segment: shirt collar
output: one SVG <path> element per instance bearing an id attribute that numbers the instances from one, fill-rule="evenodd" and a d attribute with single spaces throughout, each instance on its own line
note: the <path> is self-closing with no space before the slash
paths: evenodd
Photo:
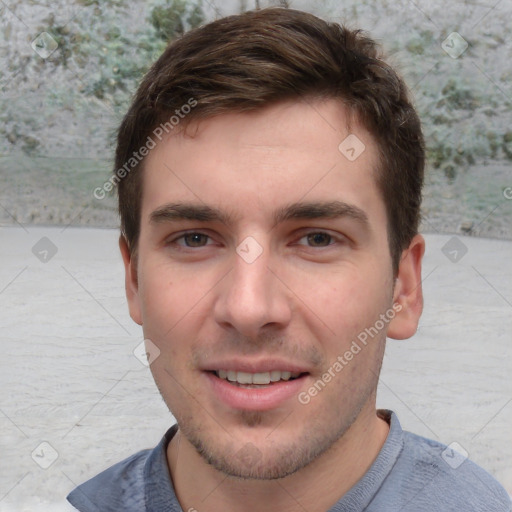
<path id="1" fill-rule="evenodd" d="M 171 512 L 182 512 L 175 493 L 167 461 L 167 448 L 171 440 L 178 430 L 178 425 L 176 424 L 168 430 L 160 442 L 150 454 L 146 462 L 144 470 L 146 512 L 160 512 L 164 510 Z"/>

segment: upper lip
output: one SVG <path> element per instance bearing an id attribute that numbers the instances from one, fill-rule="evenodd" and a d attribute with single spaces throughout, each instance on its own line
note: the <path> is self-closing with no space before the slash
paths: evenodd
<path id="1" fill-rule="evenodd" d="M 237 371 L 249 373 L 262 373 L 274 371 L 288 371 L 292 373 L 309 373 L 309 369 L 302 364 L 291 362 L 287 360 L 271 359 L 248 360 L 232 358 L 228 360 L 221 360 L 213 362 L 209 362 L 207 367 L 201 368 L 205 371 L 216 371 L 220 370 L 233 371 Z"/>

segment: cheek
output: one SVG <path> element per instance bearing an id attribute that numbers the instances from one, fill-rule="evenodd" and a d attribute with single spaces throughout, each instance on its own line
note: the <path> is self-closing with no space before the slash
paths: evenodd
<path id="1" fill-rule="evenodd" d="M 160 273 L 156 271 L 144 272 L 140 284 L 140 293 L 142 301 L 143 320 L 145 324 L 152 324 L 156 321 L 159 325 L 165 317 L 169 320 L 169 315 L 165 315 L 165 311 L 175 311 L 174 305 L 171 301 L 176 298 L 175 289 L 175 284 L 172 280 L 167 278 L 164 273 Z"/>
<path id="2" fill-rule="evenodd" d="M 198 336 L 199 328 L 204 322 L 204 318 L 212 308 L 210 297 L 200 283 L 194 280 L 194 276 L 189 275 L 174 269 L 148 262 L 145 270 L 140 281 L 139 291 L 141 299 L 144 336 L 152 341 L 160 348 L 162 359 L 154 363 L 163 362 L 165 366 L 173 366 L 171 362 L 181 360 L 186 357 Z M 181 367 L 185 363 L 179 363 Z"/>
<path id="3" fill-rule="evenodd" d="M 174 268 L 159 257 L 146 257 L 139 276 L 139 284 L 144 320 L 159 325 L 166 323 L 171 325 L 181 316 L 185 315 L 186 311 L 191 309 L 194 303 L 195 295 L 198 288 L 193 281 L 192 276 L 186 275 L 179 268 Z"/>
<path id="4" fill-rule="evenodd" d="M 150 339 L 162 349 L 167 351 L 171 348 L 168 340 L 173 338 L 176 324 L 185 314 L 189 302 L 184 295 L 185 291 L 179 279 L 174 278 L 164 267 L 147 263 L 139 279 L 139 291 L 141 302 L 142 317 L 144 336 Z"/>
<path id="5" fill-rule="evenodd" d="M 301 291 L 297 294 L 315 314 L 317 320 L 328 326 L 330 331 L 338 339 L 356 334 L 374 321 L 387 305 L 387 300 L 391 293 L 391 286 L 386 283 L 379 274 L 371 269 L 362 270 L 351 266 L 337 272 L 330 270 L 328 275 L 318 275 L 313 277 L 303 274 Z"/>

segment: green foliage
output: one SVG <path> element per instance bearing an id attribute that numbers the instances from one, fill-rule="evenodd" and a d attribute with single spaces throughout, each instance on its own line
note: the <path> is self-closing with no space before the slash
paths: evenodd
<path id="1" fill-rule="evenodd" d="M 168 41 L 175 35 L 182 35 L 185 30 L 182 18 L 185 12 L 185 6 L 183 1 L 173 1 L 173 5 L 170 7 L 158 6 L 154 8 L 151 14 L 150 20 L 156 31 L 157 36 L 164 41 Z"/>
<path id="2" fill-rule="evenodd" d="M 126 37 L 118 27 L 111 25 L 107 26 L 101 48 L 97 53 L 99 62 L 97 68 L 100 74 L 88 82 L 84 92 L 103 100 L 108 99 L 116 106 L 125 108 L 138 82 L 147 70 L 150 64 L 163 52 L 168 41 L 182 35 L 185 31 L 195 27 L 204 21 L 204 15 L 201 0 L 190 2 L 183 0 L 173 0 L 169 3 L 152 7 L 148 18 L 149 24 L 143 24 L 134 36 Z M 89 55 L 93 54 L 92 48 L 85 48 Z"/>
<path id="3" fill-rule="evenodd" d="M 443 98 L 439 101 L 438 106 L 446 105 L 448 109 L 468 110 L 468 109 L 472 110 L 479 106 L 479 103 L 470 87 L 464 84 L 460 84 L 454 79 L 450 79 L 442 90 Z"/>
<path id="4" fill-rule="evenodd" d="M 420 99 L 419 111 L 426 137 L 428 162 L 431 168 L 441 170 L 449 182 L 453 181 L 459 172 L 464 172 L 470 165 L 487 162 L 489 159 L 512 158 L 512 131 L 508 143 L 502 126 L 492 118 L 500 119 L 504 116 L 499 114 L 496 99 L 477 82 L 457 72 L 457 67 L 448 79 L 440 77 L 436 87 L 423 90 Z"/>
<path id="5" fill-rule="evenodd" d="M 70 32 L 69 28 L 67 26 L 59 25 L 57 26 L 53 26 L 51 30 L 51 34 L 54 39 L 58 43 L 59 47 L 60 56 L 62 60 L 62 65 L 67 66 L 69 59 L 78 45 L 79 41 L 77 41 L 77 35 Z"/>
<path id="6" fill-rule="evenodd" d="M 90 24 L 72 25 L 51 25 L 49 31 L 59 45 L 60 59 L 56 61 L 57 65 L 75 72 L 82 84 L 81 90 L 84 95 L 95 97 L 121 109 L 126 108 L 132 93 L 149 66 L 163 51 L 168 41 L 203 23 L 205 18 L 201 0 L 190 1 L 182 0 L 175 0 L 150 8 L 148 19 L 149 23 L 143 23 L 132 36 L 125 33 L 107 17 L 102 15 L 106 4 L 97 0 L 82 0 L 82 4 L 92 9 L 90 16 Z M 124 0 L 106 2 L 110 9 L 117 9 L 120 16 L 126 8 Z M 81 73 L 86 69 L 91 69 L 91 72 Z"/>
<path id="7" fill-rule="evenodd" d="M 433 41 L 433 32 L 426 30 L 420 32 L 417 36 L 409 40 L 405 45 L 406 50 L 413 55 L 424 55 L 429 47 Z"/>
<path id="8" fill-rule="evenodd" d="M 39 147 L 40 146 L 40 142 L 35 138 L 31 136 L 23 136 L 22 140 L 23 140 L 22 150 L 25 154 L 30 155 L 34 155 Z"/>
<path id="9" fill-rule="evenodd" d="M 192 4 L 192 8 L 188 14 L 187 19 L 187 23 L 190 28 L 194 28 L 199 26 L 205 23 L 205 17 L 202 5 L 202 0 L 201 0 L 196 4 Z"/>
<path id="10" fill-rule="evenodd" d="M 443 172 L 449 183 L 453 183 L 455 181 L 457 174 L 456 166 L 452 164 L 448 164 L 444 166 L 443 171 Z"/>
<path id="11" fill-rule="evenodd" d="M 204 22 L 204 16 L 201 0 L 197 3 L 191 3 L 184 0 L 172 0 L 171 4 L 153 7 L 150 17 L 150 21 L 156 32 L 157 37 L 166 42 L 170 41 L 177 36 L 183 35 L 185 31 L 198 26 Z"/>
<path id="12" fill-rule="evenodd" d="M 45 117 L 57 116 L 59 109 L 73 116 L 93 105 L 107 106 L 109 111 L 124 113 L 141 78 L 170 41 L 205 22 L 204 0 L 150 0 L 144 4 L 125 0 L 72 0 L 80 5 L 79 15 L 66 23 L 50 14 L 38 30 L 49 32 L 58 44 L 58 50 L 47 60 L 35 59 L 24 81 L 28 83 L 32 75 L 53 66 L 57 68 L 59 81 L 44 93 Z M 469 66 L 465 55 L 455 60 L 442 52 L 440 34 L 413 24 L 413 29 L 390 33 L 384 45 L 400 55 L 395 64 L 407 67 L 406 82 L 413 86 L 413 93 L 426 137 L 429 165 L 450 179 L 471 165 L 493 159 L 512 159 L 512 132 L 505 120 L 510 118 L 511 106 L 497 91 L 497 86 Z M 41 151 L 45 143 L 44 119 L 33 115 L 35 106 L 22 102 L 18 105 L 4 104 L 0 112 L 0 138 L 7 141 L 5 147 L 17 146 L 28 152 Z M 356 21 L 374 11 L 391 16 L 396 2 L 371 0 L 362 2 L 348 2 L 344 10 L 345 18 Z M 472 56 L 504 44 L 501 36 L 494 33 L 471 42 Z M 494 77 L 496 84 L 510 83 L 512 72 L 506 61 Z M 27 63 L 11 59 L 4 71 L 0 70 L 0 87 L 2 78 L 22 68 Z M 239 0 L 239 10 L 252 9 L 256 3 L 251 0 Z M 10 33 L 10 25 L 5 25 L 4 40 Z M 339 3 L 332 0 L 332 4 L 339 14 Z M 284 6 L 285 2 L 275 0 L 270 3 Z M 38 124 L 33 119 L 42 119 Z M 99 120 L 94 118 L 91 125 Z"/>
<path id="13" fill-rule="evenodd" d="M 503 136 L 503 145 L 502 143 L 503 150 L 505 154 L 509 160 L 512 160 L 512 131 L 507 131 Z"/>
<path id="14" fill-rule="evenodd" d="M 488 141 L 491 157 L 492 158 L 496 158 L 497 156 L 499 147 L 498 136 L 495 132 L 491 131 L 488 131 L 486 135 Z"/>

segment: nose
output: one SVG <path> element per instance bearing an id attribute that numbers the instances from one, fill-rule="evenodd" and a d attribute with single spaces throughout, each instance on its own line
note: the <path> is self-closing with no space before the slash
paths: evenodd
<path id="1" fill-rule="evenodd" d="M 272 261 L 268 250 L 264 250 L 254 261 L 244 256 L 243 252 L 233 254 L 233 266 L 231 271 L 220 284 L 214 308 L 214 316 L 217 323 L 224 328 L 232 329 L 251 339 L 256 339 L 264 330 L 273 329 L 277 330 L 282 329 L 289 324 L 291 317 L 291 310 L 290 295 L 287 288 L 279 278 L 276 264 L 272 270 L 269 265 Z"/>

